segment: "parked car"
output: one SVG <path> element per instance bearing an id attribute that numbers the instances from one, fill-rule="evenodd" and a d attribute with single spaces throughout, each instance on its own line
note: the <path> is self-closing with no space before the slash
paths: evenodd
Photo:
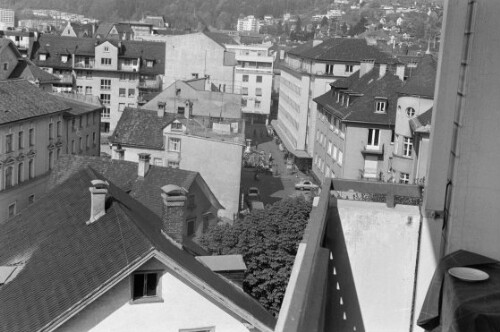
<path id="1" fill-rule="evenodd" d="M 319 186 L 315 184 L 308 180 L 302 180 L 295 184 L 295 189 L 298 190 L 314 190 L 319 188 Z"/>

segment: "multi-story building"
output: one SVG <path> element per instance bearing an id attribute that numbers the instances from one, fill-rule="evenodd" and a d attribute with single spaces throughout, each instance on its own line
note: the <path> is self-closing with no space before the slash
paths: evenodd
<path id="1" fill-rule="evenodd" d="M 15 26 L 15 12 L 13 9 L 1 8 L 0 9 L 0 30 L 6 30 L 9 28 L 14 28 Z"/>
<path id="2" fill-rule="evenodd" d="M 0 82 L 0 110 L 2 114 L 0 121 L 0 159 L 1 163 L 0 192 L 0 223 L 14 216 L 44 193 L 46 176 L 53 167 L 56 160 L 64 153 L 99 155 L 100 151 L 100 140 L 99 129 L 101 105 L 55 96 L 47 93 L 25 80 L 13 79 Z"/>
<path id="3" fill-rule="evenodd" d="M 125 107 L 136 107 L 139 96 L 145 91 L 161 91 L 161 77 L 165 69 L 164 44 L 160 43 L 137 41 L 122 41 L 67 37 L 48 35 L 42 35 L 38 41 L 39 46 L 33 57 L 35 64 L 61 78 L 60 84 L 65 84 L 64 91 L 71 87 L 75 93 L 85 95 L 92 95 L 100 98 L 105 107 L 102 114 L 101 133 L 108 134 L 113 131 Z"/>
<path id="4" fill-rule="evenodd" d="M 248 15 L 250 16 L 238 18 L 237 27 L 237 31 L 247 31 L 254 32 L 258 33 L 260 28 L 261 24 L 260 20 L 256 18 L 252 15 Z"/>
<path id="5" fill-rule="evenodd" d="M 398 91 L 403 86 L 403 75 L 399 77 L 392 73 L 387 71 L 387 66 L 383 64 L 375 69 L 373 63 L 363 63 L 359 71 L 347 78 L 337 80 L 331 84 L 332 90 L 313 100 L 318 104 L 313 163 L 312 171 L 321 182 L 328 177 L 338 177 L 348 179 L 360 179 L 389 180 L 393 149 Z"/>
<path id="6" fill-rule="evenodd" d="M 206 84 L 207 79 L 203 78 L 186 81 L 176 81 L 141 107 L 145 109 L 156 110 L 160 108 L 168 113 L 175 114 L 188 118 L 205 117 L 231 119 L 242 119 L 242 112 L 240 102 L 240 96 L 236 94 L 222 92 L 209 90 L 205 90 L 211 87 Z"/>
<path id="7" fill-rule="evenodd" d="M 112 159 L 121 159 L 138 162 L 138 153 L 147 153 L 151 155 L 152 164 L 160 166 L 170 167 L 199 172 L 205 179 L 224 209 L 219 212 L 220 216 L 233 220 L 238 211 L 240 189 L 243 149 L 245 145 L 244 136 L 244 121 L 236 119 L 205 118 L 187 119 L 176 114 L 167 113 L 163 107 L 159 107 L 156 111 L 151 110 L 126 108 L 110 141 L 113 145 Z"/>
<path id="8" fill-rule="evenodd" d="M 393 177 L 397 182 L 404 183 L 422 183 L 425 177 L 429 150 L 429 136 L 430 124 L 432 112 L 437 64 L 430 54 L 424 56 L 419 63 L 417 68 L 412 71 L 404 86 L 399 92 L 395 129 L 395 141 L 393 154 L 392 167 Z"/>
<path id="9" fill-rule="evenodd" d="M 7 38 L 13 41 L 14 44 L 23 57 L 31 58 L 31 53 L 33 49 L 33 44 L 37 39 L 37 35 L 32 31 L 5 30 L 0 32 L 0 37 Z"/>
<path id="10" fill-rule="evenodd" d="M 252 122 L 255 121 L 268 123 L 270 114 L 273 79 L 273 66 L 274 58 L 269 52 L 270 45 L 226 45 L 227 49 L 235 53 L 237 63 L 235 71 L 235 86 L 234 93 L 241 94 L 241 105 L 244 118 Z"/>
<path id="11" fill-rule="evenodd" d="M 361 62 L 372 62 L 378 64 L 385 64 L 390 62 L 390 57 L 373 46 L 368 46 L 364 40 L 358 39 L 349 39 L 335 38 L 323 42 L 319 41 L 313 41 L 297 47 L 287 52 L 285 56 L 285 60 L 281 67 L 278 114 L 278 119 L 272 122 L 273 127 L 287 151 L 292 154 L 297 167 L 306 169 L 310 168 L 315 138 L 316 108 L 313 98 L 320 96 L 329 90 L 330 83 L 340 78 L 348 77 L 361 68 Z"/>
<path id="12" fill-rule="evenodd" d="M 221 91 L 232 93 L 234 90 L 235 68 L 237 64 L 234 53 L 227 49 L 225 45 L 232 44 L 237 44 L 235 40 L 229 36 L 221 33 L 202 32 L 190 34 L 170 36 L 161 35 L 143 36 L 142 40 L 160 41 L 164 41 L 163 47 L 166 48 L 165 55 L 165 63 L 169 64 L 165 66 L 163 86 L 169 86 L 177 80 L 187 80 L 195 78 L 207 78 L 209 83 L 219 87 Z"/>

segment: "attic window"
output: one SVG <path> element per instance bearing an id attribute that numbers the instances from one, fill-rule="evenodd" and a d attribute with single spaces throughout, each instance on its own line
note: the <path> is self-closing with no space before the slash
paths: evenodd
<path id="1" fill-rule="evenodd" d="M 161 297 L 161 271 L 148 271 L 146 272 L 137 272 L 132 275 L 132 303 L 159 302 L 163 302 L 163 299 Z"/>
<path id="2" fill-rule="evenodd" d="M 62 55 L 61 58 L 61 62 L 66 63 L 68 60 L 68 55 Z"/>
<path id="3" fill-rule="evenodd" d="M 387 101 L 385 100 L 376 100 L 376 107 L 375 112 L 378 113 L 386 113 Z"/>
<path id="4" fill-rule="evenodd" d="M 109 46 L 104 46 L 104 52 L 109 52 Z"/>
<path id="5" fill-rule="evenodd" d="M 153 66 L 153 62 L 154 64 L 153 60 L 146 60 L 146 67 L 152 68 Z"/>
<path id="6" fill-rule="evenodd" d="M 45 61 L 46 59 L 46 54 L 39 54 L 39 60 L 41 61 Z"/>
<path id="7" fill-rule="evenodd" d="M 171 126 L 171 130 L 182 130 L 182 123 L 181 123 L 177 121 L 176 121 L 172 123 Z"/>

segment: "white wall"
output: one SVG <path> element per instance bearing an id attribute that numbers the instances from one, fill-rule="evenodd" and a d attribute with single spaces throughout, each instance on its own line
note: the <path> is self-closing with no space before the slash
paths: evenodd
<path id="1" fill-rule="evenodd" d="M 57 332 L 108 332 L 112 331 L 129 332 L 143 331 L 148 332 L 177 332 L 182 329 L 210 327 L 215 326 L 215 332 L 248 332 L 247 328 L 239 321 L 207 299 L 169 269 L 156 260 L 152 260 L 137 270 L 163 270 L 164 274 L 161 278 L 161 294 L 164 302 L 135 304 L 130 303 L 131 296 L 130 279 L 127 277 L 77 315 L 57 329 Z"/>
<path id="2" fill-rule="evenodd" d="M 394 208 L 389 208 L 383 203 L 378 203 L 343 200 L 338 200 L 338 207 L 361 310 L 365 330 L 372 332 L 395 332 L 408 331 L 410 326 L 417 247 L 420 219 L 419 208 L 415 206 L 404 206 L 398 205 Z"/>

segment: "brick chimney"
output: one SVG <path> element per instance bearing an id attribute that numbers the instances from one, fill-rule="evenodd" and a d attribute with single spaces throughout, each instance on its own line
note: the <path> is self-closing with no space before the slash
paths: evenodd
<path id="1" fill-rule="evenodd" d="M 91 181 L 92 185 L 89 189 L 91 196 L 91 205 L 90 218 L 87 222 L 87 224 L 91 224 L 97 220 L 105 214 L 105 208 L 106 196 L 108 192 L 108 188 L 109 186 L 108 182 L 96 179 Z"/>
<path id="2" fill-rule="evenodd" d="M 163 231 L 166 233 L 176 241 L 181 244 L 186 232 L 185 226 L 186 222 L 185 213 L 185 207 L 187 190 L 181 187 L 170 184 L 161 188 L 162 192 L 161 194 L 163 202 L 162 218 L 163 224 Z"/>
<path id="3" fill-rule="evenodd" d="M 360 63 L 360 70 L 359 77 L 361 77 L 366 74 L 370 72 L 374 67 L 374 60 L 362 60 Z"/>
<path id="4" fill-rule="evenodd" d="M 149 171 L 150 165 L 150 154 L 146 153 L 139 153 L 138 156 L 139 156 L 138 171 L 138 176 L 144 178 L 148 171 Z"/>

